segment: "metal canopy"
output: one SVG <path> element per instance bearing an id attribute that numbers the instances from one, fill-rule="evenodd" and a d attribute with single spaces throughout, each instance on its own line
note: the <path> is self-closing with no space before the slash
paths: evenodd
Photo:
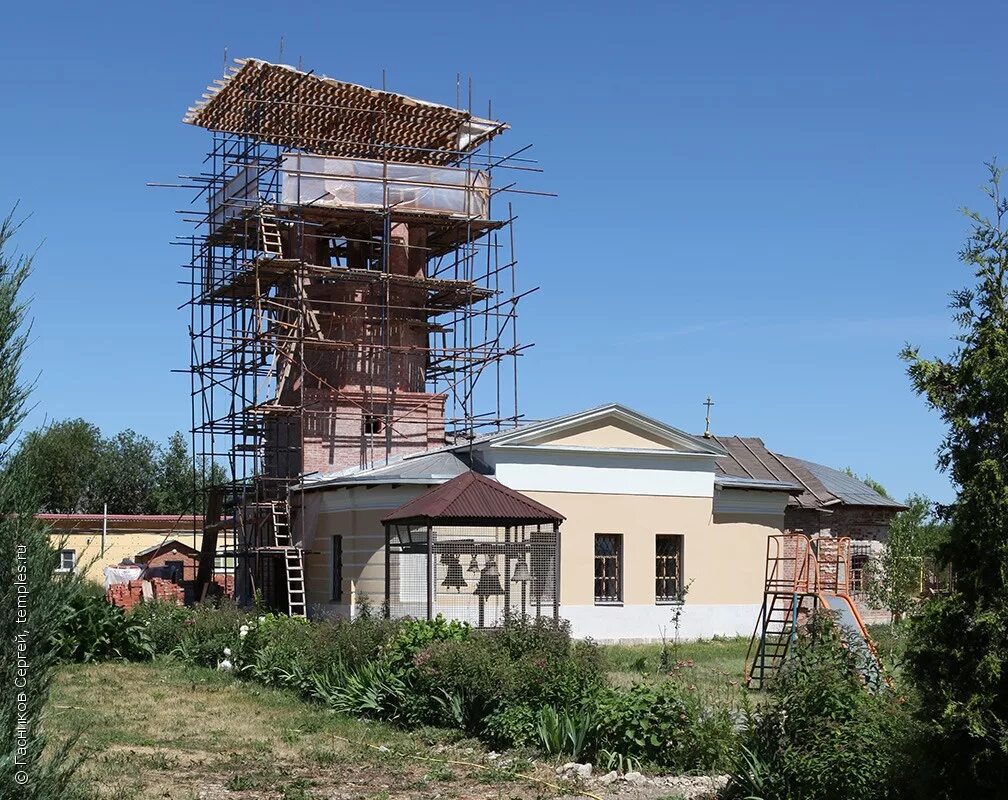
<path id="1" fill-rule="evenodd" d="M 528 497 L 480 474 L 470 470 L 410 501 L 382 518 L 382 524 L 399 524 L 411 522 L 444 523 L 465 523 L 489 526 L 505 526 L 553 523 L 558 524 L 564 520 L 563 515 Z"/>

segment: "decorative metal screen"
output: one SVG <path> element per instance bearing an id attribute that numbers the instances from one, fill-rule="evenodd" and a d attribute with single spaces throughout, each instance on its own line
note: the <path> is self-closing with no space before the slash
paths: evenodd
<path id="1" fill-rule="evenodd" d="M 595 534 L 595 550 L 594 565 L 595 569 L 594 594 L 596 603 L 609 603 L 622 601 L 622 534 Z"/>
<path id="2" fill-rule="evenodd" d="M 429 546 L 425 535 L 418 537 L 415 530 L 409 541 L 399 540 L 392 526 L 388 540 L 386 600 L 390 617 L 432 617 L 440 614 L 449 619 L 462 620 L 479 627 L 501 625 L 507 618 L 557 616 L 559 600 L 557 590 L 559 545 L 557 532 L 533 526 L 505 528 L 434 526 Z"/>
<path id="3" fill-rule="evenodd" d="M 683 539 L 682 535 L 668 534 L 656 535 L 655 592 L 655 600 L 661 602 L 674 602 L 682 600 L 682 571 Z"/>

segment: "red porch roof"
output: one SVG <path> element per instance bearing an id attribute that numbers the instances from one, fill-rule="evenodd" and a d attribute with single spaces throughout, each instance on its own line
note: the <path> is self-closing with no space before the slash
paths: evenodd
<path id="1" fill-rule="evenodd" d="M 502 526 L 525 524 L 554 523 L 558 524 L 564 520 L 564 516 L 546 506 L 476 472 L 470 471 L 461 474 L 412 500 L 382 518 L 383 523 L 409 522 L 434 522 L 438 521 Z"/>

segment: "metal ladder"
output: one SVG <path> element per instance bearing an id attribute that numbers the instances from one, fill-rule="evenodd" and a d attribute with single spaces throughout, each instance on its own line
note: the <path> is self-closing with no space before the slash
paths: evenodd
<path id="1" fill-rule="evenodd" d="M 289 509 L 286 501 L 270 501 L 270 511 L 276 545 L 283 550 L 283 554 L 288 606 L 288 614 L 293 617 L 306 618 L 306 603 L 304 579 L 303 554 L 301 548 L 294 546 L 291 541 L 289 522 Z"/>
<path id="2" fill-rule="evenodd" d="M 768 539 L 764 596 L 759 618 L 755 627 L 747 655 L 746 685 L 762 690 L 779 670 L 791 648 L 797 635 L 798 615 L 804 601 L 811 597 L 813 608 L 818 603 L 818 567 L 809 542 L 805 537 L 785 535 L 772 537 Z"/>
<path id="3" fill-rule="evenodd" d="M 759 638 L 754 655 L 749 666 L 748 680 L 751 688 L 764 689 L 782 665 L 795 640 L 797 633 L 797 613 L 805 596 L 799 594 L 767 593 L 764 598 L 760 621 L 758 624 Z"/>

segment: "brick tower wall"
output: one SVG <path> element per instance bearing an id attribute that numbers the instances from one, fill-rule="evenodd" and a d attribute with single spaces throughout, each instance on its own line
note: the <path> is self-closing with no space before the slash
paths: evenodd
<path id="1" fill-rule="evenodd" d="M 324 335 L 325 343 L 313 347 L 306 331 L 303 373 L 296 367 L 288 379 L 281 397 L 281 406 L 295 406 L 304 401 L 304 431 L 297 416 L 273 419 L 267 426 L 267 474 L 293 478 L 301 473 L 330 472 L 384 464 L 388 447 L 389 458 L 424 451 L 444 445 L 444 395 L 425 393 L 428 338 L 425 288 L 391 283 L 338 280 L 304 286 Z M 392 227 L 388 260 L 389 274 L 423 278 L 427 270 L 426 229 L 399 224 Z M 372 243 L 351 243 L 347 266 L 353 269 L 374 269 L 379 251 Z M 318 241 L 306 259 L 318 263 L 329 263 L 328 242 Z"/>

